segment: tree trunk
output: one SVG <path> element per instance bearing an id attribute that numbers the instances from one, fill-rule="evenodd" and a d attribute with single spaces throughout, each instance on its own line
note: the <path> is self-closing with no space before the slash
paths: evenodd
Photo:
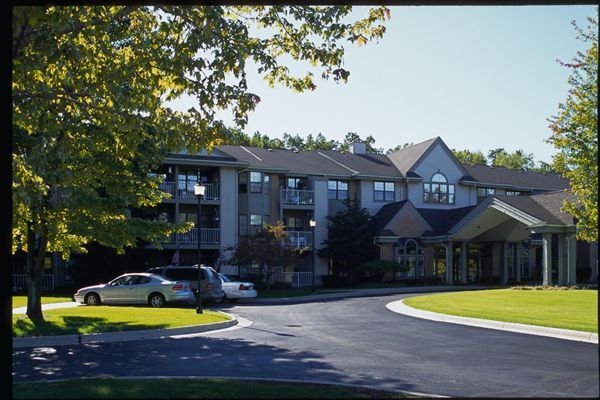
<path id="1" fill-rule="evenodd" d="M 43 279 L 43 274 L 44 260 L 46 252 L 47 236 L 45 231 L 40 235 L 37 236 L 30 224 L 28 231 L 27 273 L 28 284 L 27 289 L 27 308 L 26 315 L 35 323 L 44 321 L 41 304 L 41 290 Z"/>

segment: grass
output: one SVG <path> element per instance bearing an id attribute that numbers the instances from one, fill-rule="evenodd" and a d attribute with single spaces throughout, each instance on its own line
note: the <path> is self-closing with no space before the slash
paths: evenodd
<path id="1" fill-rule="evenodd" d="M 13 336 L 17 337 L 28 336 L 60 335 L 73 334 L 90 334 L 95 333 L 168 328 L 204 324 L 227 321 L 230 317 L 220 312 L 204 309 L 202 314 L 196 314 L 194 307 L 190 306 L 155 308 L 148 306 L 80 306 L 82 307 L 65 308 L 43 311 L 44 323 L 35 326 L 25 314 L 12 314 Z M 48 304 L 44 297 L 43 303 Z"/>
<path id="2" fill-rule="evenodd" d="M 269 398 L 276 399 L 340 398 L 347 399 L 372 398 L 417 398 L 421 396 L 395 392 L 380 391 L 364 388 L 306 383 L 218 379 L 162 378 L 155 379 L 86 378 L 60 381 L 13 382 L 13 399 L 56 398 L 80 398 L 83 392 L 88 399 L 198 398 L 225 399 Z M 598 317 L 597 290 L 527 290 L 499 289 L 490 290 L 443 293 L 411 297 L 404 300 L 407 305 L 426 310 L 456 315 L 579 330 L 598 333 Z M 214 322 L 213 317 L 221 321 L 225 316 L 220 313 L 205 309 L 203 314 L 195 314 L 193 307 L 170 307 L 158 309 L 149 307 L 100 306 L 69 308 L 43 311 L 46 322 L 42 327 L 34 327 L 25 315 L 13 315 L 13 335 L 85 333 L 172 327 Z M 262 294 L 273 297 L 293 297 L 311 294 L 310 289 L 274 289 Z M 72 301 L 70 297 L 52 296 L 42 296 L 42 303 Z M 26 306 L 26 296 L 14 296 L 13 307 Z"/>
<path id="3" fill-rule="evenodd" d="M 423 296 L 416 296 L 403 300 L 406 305 L 414 308 L 446 314 L 501 321 L 598 333 L 598 290 L 530 290 L 498 289 L 491 290 L 442 293 Z"/>
<path id="4" fill-rule="evenodd" d="M 172 398 L 187 399 L 244 399 L 253 398 L 276 399 L 331 399 L 335 398 L 344 399 L 377 398 L 414 398 L 418 396 L 396 392 L 384 391 L 358 387 L 304 383 L 291 383 L 285 382 L 218 379 L 163 378 L 153 379 L 138 379 L 88 378 L 53 382 L 35 383 L 13 383 L 13 399 L 36 399 L 49 398 L 80 399 L 84 393 L 86 399 L 138 399 L 157 398 L 168 399 Z"/>

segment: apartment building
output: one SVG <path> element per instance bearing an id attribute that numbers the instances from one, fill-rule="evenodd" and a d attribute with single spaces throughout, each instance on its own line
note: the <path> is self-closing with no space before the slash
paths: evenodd
<path id="1" fill-rule="evenodd" d="M 329 261 L 313 254 L 327 238 L 327 217 L 343 210 L 345 199 L 356 199 L 375 219 L 378 230 L 372 241 L 379 247 L 379 259 L 395 260 L 408 267 L 408 272 L 397 273 L 396 279 L 423 279 L 436 278 L 451 284 L 536 282 L 551 285 L 573 284 L 597 280 L 597 245 L 576 242 L 574 218 L 559 210 L 567 196 L 568 181 L 559 175 L 461 164 L 439 136 L 386 155 L 366 154 L 366 143 L 354 143 L 348 152 L 326 150 L 302 151 L 224 145 L 198 154 L 170 154 L 156 173 L 163 178 L 162 189 L 172 197 L 147 213 L 148 218 L 167 221 L 190 221 L 196 224 L 198 217 L 198 198 L 193 191 L 198 181 L 206 188 L 200 202 L 200 226 L 184 234 L 173 234 L 159 251 L 148 247 L 146 256 L 150 265 L 198 263 L 198 239 L 201 247 L 201 262 L 231 274 L 243 276 L 250 272 L 249 266 L 232 266 L 223 262 L 229 255 L 226 249 L 236 244 L 239 237 L 256 231 L 265 223 L 283 222 L 289 234 L 284 244 L 297 251 L 293 263 L 284 266 L 278 279 L 298 286 L 311 285 L 313 261 L 317 286 L 331 273 Z"/>
<path id="2" fill-rule="evenodd" d="M 290 235 L 284 245 L 297 249 L 297 257 L 293 265 L 284 266 L 282 278 L 302 284 L 308 281 L 313 261 L 312 253 L 327 239 L 327 217 L 344 209 L 343 200 L 354 198 L 376 218 L 378 230 L 373 242 L 380 247 L 380 258 L 399 261 L 409 267 L 409 271 L 399 274 L 396 278 L 417 279 L 436 277 L 449 283 L 497 282 L 503 284 L 511 282 L 536 281 L 546 284 L 576 284 L 578 273 L 581 280 L 594 279 L 597 274 L 597 246 L 588 246 L 575 240 L 576 227 L 572 217 L 560 211 L 569 183 L 559 175 L 462 164 L 458 162 L 441 138 L 437 137 L 387 155 L 366 154 L 366 143 L 354 143 L 348 152 L 321 150 L 311 152 L 226 145 L 198 155 L 174 154 L 167 157 L 159 173 L 164 177 L 163 188 L 173 196 L 157 209 L 154 218 L 172 221 L 196 221 L 198 207 L 193 188 L 198 180 L 207 188 L 201 202 L 201 227 L 182 235 L 174 234 L 155 263 L 170 263 L 176 254 L 182 263 L 197 263 L 197 241 L 200 236 L 202 263 L 214 265 L 230 273 L 242 275 L 247 271 L 221 263 L 228 256 L 225 249 L 237 243 L 238 237 L 254 232 L 265 223 L 283 222 Z M 330 273 L 328 261 L 317 256 L 315 260 L 316 281 Z"/>

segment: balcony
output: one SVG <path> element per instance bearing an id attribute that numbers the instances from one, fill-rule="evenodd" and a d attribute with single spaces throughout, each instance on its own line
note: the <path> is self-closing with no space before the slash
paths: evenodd
<path id="1" fill-rule="evenodd" d="M 281 203 L 284 205 L 305 205 L 312 206 L 314 202 L 314 191 L 310 190 L 286 189 L 281 189 Z"/>
<path id="2" fill-rule="evenodd" d="M 165 192 L 170 194 L 172 199 L 196 199 L 193 186 L 186 188 L 179 188 L 176 182 L 170 182 L 166 181 L 159 185 L 159 189 Z M 213 184 L 204 184 L 205 188 L 205 194 L 202 200 L 219 200 L 219 185 Z"/>
<path id="3" fill-rule="evenodd" d="M 293 247 L 312 247 L 313 231 L 287 231 L 287 237 L 284 241 L 284 246 Z"/>
<path id="4" fill-rule="evenodd" d="M 172 234 L 169 241 L 165 244 L 175 244 L 177 243 L 181 245 L 197 245 L 198 241 L 198 228 L 194 228 L 186 233 L 181 234 L 175 233 Z M 212 245 L 218 245 L 220 242 L 220 229 L 216 228 L 202 228 L 200 234 L 201 240 L 201 244 Z"/>

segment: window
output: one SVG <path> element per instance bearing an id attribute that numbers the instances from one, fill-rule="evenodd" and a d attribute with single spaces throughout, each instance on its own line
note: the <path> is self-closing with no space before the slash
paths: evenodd
<path id="1" fill-rule="evenodd" d="M 248 224 L 247 215 L 245 214 L 240 214 L 238 218 L 239 226 L 239 235 L 242 236 L 246 236 L 248 233 Z"/>
<path id="2" fill-rule="evenodd" d="M 495 193 L 495 189 L 493 188 L 477 188 L 477 194 L 478 202 L 482 201 L 485 198 L 489 195 L 493 195 Z"/>
<path id="3" fill-rule="evenodd" d="M 253 193 L 261 193 L 262 191 L 262 173 L 260 172 L 250 172 L 250 192 Z"/>
<path id="4" fill-rule="evenodd" d="M 397 261 L 403 266 L 409 267 L 406 272 L 398 272 L 398 278 L 403 279 L 418 279 L 424 277 L 424 249 L 414 239 L 408 239 L 402 244 L 398 246 Z"/>
<path id="5" fill-rule="evenodd" d="M 429 203 L 435 203 L 454 204 L 455 200 L 455 186 L 447 183 L 446 177 L 442 174 L 438 172 L 433 175 L 431 181 L 423 184 L 423 188 L 424 202 Z"/>
<path id="6" fill-rule="evenodd" d="M 194 193 L 194 185 L 197 183 L 198 179 L 199 172 L 194 170 L 180 170 L 178 176 L 178 189 L 180 192 L 188 192 L 192 194 Z"/>
<path id="7" fill-rule="evenodd" d="M 328 183 L 328 199 L 346 200 L 348 197 L 348 183 L 344 181 L 331 181 L 331 179 Z"/>
<path id="8" fill-rule="evenodd" d="M 247 193 L 247 176 L 245 173 L 241 173 L 239 174 L 238 187 L 238 193 L 242 194 L 243 193 Z"/>
<path id="9" fill-rule="evenodd" d="M 250 217 L 250 234 L 254 234 L 255 233 L 261 229 L 263 224 L 263 215 L 251 214 Z"/>
<path id="10" fill-rule="evenodd" d="M 288 217 L 284 219 L 284 220 L 287 230 L 295 231 L 300 230 L 305 230 L 304 225 L 304 218 L 300 217 Z"/>
<path id="11" fill-rule="evenodd" d="M 374 201 L 394 201 L 394 182 L 374 181 Z"/>
<path id="12" fill-rule="evenodd" d="M 269 176 L 268 174 L 264 174 L 263 177 L 263 191 L 265 194 L 269 194 Z"/>

